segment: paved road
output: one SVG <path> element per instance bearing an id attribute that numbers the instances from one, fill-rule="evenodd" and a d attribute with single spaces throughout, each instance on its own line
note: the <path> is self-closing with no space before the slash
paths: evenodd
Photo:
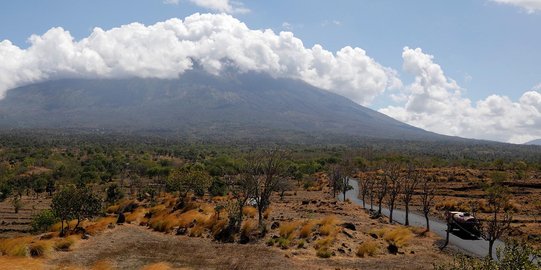
<path id="1" fill-rule="evenodd" d="M 488 255 L 488 242 L 482 239 L 474 239 L 462 238 L 452 233 L 451 232 L 449 240 L 449 245 L 453 245 L 467 254 L 476 256 L 483 257 Z M 431 231 L 445 239 L 447 226 L 445 222 L 432 218 L 430 218 L 430 223 Z M 359 189 L 358 184 L 356 180 L 350 178 L 350 185 L 354 188 L 346 193 L 346 198 L 357 204 L 362 206 L 362 200 L 358 199 Z M 426 223 L 424 216 L 410 212 L 409 217 L 410 225 L 415 226 L 424 227 Z M 393 212 L 393 220 L 399 223 L 403 224 L 405 219 L 405 212 L 396 208 Z M 503 247 L 504 243 L 498 240 L 494 245 L 494 254 L 496 254 L 496 247 Z M 383 207 L 382 213 L 387 216 L 389 215 L 389 210 Z M 366 205 L 368 209 L 371 205 L 367 203 Z M 339 198 L 343 198 L 341 194 Z M 376 205 L 373 209 L 377 209 Z"/>

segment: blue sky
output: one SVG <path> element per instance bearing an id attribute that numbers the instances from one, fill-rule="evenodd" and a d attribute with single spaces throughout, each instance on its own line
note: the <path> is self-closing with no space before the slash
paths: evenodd
<path id="1" fill-rule="evenodd" d="M 226 0 L 209 0 L 205 2 L 221 2 L 237 8 L 249 9 L 249 12 L 227 11 L 251 29 L 272 29 L 276 32 L 291 31 L 309 48 L 318 43 L 327 50 L 335 52 L 346 46 L 363 48 L 367 55 L 383 66 L 396 70 L 405 90 L 412 85 L 417 75 L 404 71 L 403 47 L 420 48 L 424 54 L 433 56 L 432 61 L 441 67 L 445 80 L 454 80 L 460 89 L 462 99 L 469 99 L 473 104 L 492 95 L 508 97 L 513 103 L 541 83 L 541 15 L 538 8 L 541 4 L 521 7 L 521 0 L 480 0 L 436 1 L 430 0 L 400 1 L 382 0 L 302 1 L 262 0 L 235 2 L 230 3 Z M 28 37 L 33 34 L 41 35 L 53 27 L 61 26 L 77 40 L 87 37 L 95 26 L 106 30 L 133 22 L 138 22 L 149 25 L 175 17 L 182 19 L 196 12 L 217 12 L 221 11 L 203 4 L 204 0 L 179 0 L 177 4 L 167 4 L 162 0 L 97 0 L 91 1 L 69 0 L 29 0 L 25 1 L 6 1 L 0 5 L 0 40 L 8 40 L 22 49 L 29 47 Z M 408 117 L 392 114 L 390 110 L 384 110 L 389 106 L 398 106 L 391 96 L 399 90 L 390 90 L 377 96 L 366 106 L 383 111 L 403 121 L 430 129 L 426 122 L 416 123 Z M 537 137 L 537 132 L 526 137 L 513 139 L 508 136 L 487 137 L 491 139 L 516 142 Z M 477 132 L 471 134 L 458 132 L 460 136 L 480 137 Z M 497 1 L 508 2 L 511 4 L 496 3 Z M 534 114 L 534 123 L 538 120 Z M 448 87 L 449 92 L 455 87 Z"/>

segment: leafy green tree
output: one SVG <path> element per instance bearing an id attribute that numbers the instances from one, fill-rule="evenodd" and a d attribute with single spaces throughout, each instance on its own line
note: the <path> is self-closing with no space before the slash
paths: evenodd
<path id="1" fill-rule="evenodd" d="M 67 230 L 69 230 L 69 220 L 76 219 L 77 223 L 74 229 L 78 228 L 80 221 L 86 218 L 90 218 L 100 213 L 101 209 L 101 200 L 97 196 L 93 194 L 91 190 L 87 188 L 78 188 L 68 187 L 70 188 L 65 188 L 53 196 L 51 208 L 54 215 L 61 220 L 61 235 L 65 235 L 64 221 L 68 225 Z"/>
<path id="2" fill-rule="evenodd" d="M 45 210 L 41 212 L 34 216 L 33 216 L 31 224 L 32 230 L 34 232 L 44 232 L 48 230 L 57 220 L 56 216 L 54 214 L 51 210 Z"/>
<path id="3" fill-rule="evenodd" d="M 211 186 L 211 180 L 209 175 L 204 171 L 199 168 L 194 167 L 184 168 L 179 168 L 172 171 L 169 177 L 166 182 L 166 186 L 167 190 L 174 192 L 179 192 L 180 198 L 185 199 L 189 192 L 193 192 L 197 195 L 204 195 L 205 191 Z"/>
<path id="4" fill-rule="evenodd" d="M 124 196 L 123 192 L 122 192 L 119 187 L 116 183 L 112 183 L 106 190 L 106 202 L 109 203 L 114 203 L 123 198 Z"/>

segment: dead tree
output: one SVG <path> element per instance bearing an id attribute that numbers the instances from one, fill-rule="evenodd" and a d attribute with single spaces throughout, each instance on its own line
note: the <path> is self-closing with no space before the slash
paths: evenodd
<path id="1" fill-rule="evenodd" d="M 270 150 L 265 152 L 254 160 L 257 164 L 256 169 L 261 175 L 256 178 L 256 183 L 254 187 L 254 199 L 257 205 L 259 226 L 263 228 L 263 214 L 270 204 L 270 199 L 272 192 L 277 191 L 279 185 L 283 178 L 284 171 L 285 153 L 279 150 Z"/>
<path id="2" fill-rule="evenodd" d="M 400 164 L 396 163 L 389 163 L 386 167 L 384 174 L 387 179 L 387 188 L 388 190 L 387 205 L 389 209 L 389 222 L 393 224 L 393 212 L 395 205 L 396 200 L 401 192 L 402 188 L 402 179 L 400 175 L 401 167 L 400 169 Z"/>
<path id="3" fill-rule="evenodd" d="M 376 183 L 376 179 L 377 178 L 371 177 L 367 179 L 368 184 L 367 184 L 370 201 L 370 210 L 373 211 L 374 202 L 374 198 L 376 193 L 375 189 Z"/>
<path id="4" fill-rule="evenodd" d="M 332 191 L 333 197 L 334 198 L 336 198 L 337 194 L 340 189 L 341 183 L 343 177 L 343 173 L 341 168 L 339 164 L 334 164 L 330 166 L 329 175 L 329 182 Z"/>
<path id="5" fill-rule="evenodd" d="M 493 248 L 494 242 L 510 229 L 510 225 L 512 220 L 512 217 L 508 209 L 506 209 L 509 204 L 509 190 L 500 183 L 496 181 L 486 188 L 486 197 L 491 214 L 489 218 L 483 221 L 481 237 L 489 242 L 489 252 L 488 256 L 493 260 Z"/>
<path id="6" fill-rule="evenodd" d="M 358 183 L 359 189 L 359 194 L 361 197 L 363 208 L 366 208 L 366 204 L 365 199 L 366 197 L 369 193 L 370 180 L 369 179 L 371 178 L 364 176 L 360 177 L 359 177 Z"/>
<path id="7" fill-rule="evenodd" d="M 430 211 L 433 206 L 434 206 L 435 190 L 435 183 L 434 178 L 426 177 L 423 181 L 421 185 L 421 191 L 420 196 L 422 207 L 422 211 L 424 215 L 426 222 L 426 232 L 430 231 L 429 216 Z"/>
<path id="8" fill-rule="evenodd" d="M 378 215 L 382 215 L 382 203 L 388 191 L 388 183 L 387 178 L 385 174 L 381 174 L 375 179 L 377 179 L 376 190 L 376 194 L 378 206 Z"/>
<path id="9" fill-rule="evenodd" d="M 403 189 L 402 200 L 404 204 L 405 208 L 405 225 L 409 227 L 409 207 L 415 191 L 415 189 L 419 182 L 420 178 L 420 171 L 416 170 L 414 166 L 411 163 L 408 167 L 408 171 L 406 176 L 404 180 Z"/>

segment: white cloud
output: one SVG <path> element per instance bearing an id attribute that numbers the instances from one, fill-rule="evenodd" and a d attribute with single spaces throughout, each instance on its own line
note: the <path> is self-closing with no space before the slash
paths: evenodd
<path id="1" fill-rule="evenodd" d="M 505 96 L 492 95 L 473 104 L 469 99 L 462 96 L 462 90 L 456 82 L 446 77 L 441 67 L 433 61 L 433 56 L 426 54 L 420 49 L 412 49 L 405 47 L 402 55 L 404 70 L 415 76 L 414 82 L 404 88 L 401 94 L 402 99 L 394 99 L 398 101 L 404 101 L 402 106 L 390 106 L 379 111 L 401 121 L 432 131 L 444 134 L 483 139 L 488 139 L 518 143 L 541 137 L 541 93 L 538 88 L 525 92 L 516 102 Z"/>
<path id="2" fill-rule="evenodd" d="M 269 73 L 273 76 L 299 79 L 311 84 L 347 97 L 361 104 L 366 104 L 389 88 L 402 86 L 394 70 L 384 67 L 368 56 L 364 50 L 359 48 L 345 47 L 335 53 L 325 50 L 321 45 L 316 45 L 311 48 L 304 47 L 303 42 L 290 32 L 275 33 L 271 30 L 251 30 L 243 23 L 229 15 L 223 14 L 194 14 L 182 20 L 173 19 L 147 26 L 137 23 L 130 24 L 108 30 L 95 28 L 89 37 L 76 41 L 69 32 L 61 28 L 52 28 L 41 36 L 35 35 L 29 38 L 30 46 L 26 49 L 19 48 L 7 40 L 0 42 L 0 96 L 3 96 L 8 89 L 30 83 L 57 78 L 78 77 L 99 78 L 138 77 L 175 78 L 193 66 L 192 59 L 197 60 L 205 70 L 218 75 L 226 60 L 238 68 L 241 72 L 252 71 Z"/>
<path id="3" fill-rule="evenodd" d="M 164 0 L 163 3 L 165 4 L 178 5 L 180 2 L 180 0 Z"/>
<path id="4" fill-rule="evenodd" d="M 250 12 L 250 10 L 244 6 L 241 2 L 232 1 L 228 0 L 189 0 L 193 3 L 198 6 L 215 11 L 227 13 L 231 14 L 236 13 L 241 14 Z"/>
<path id="5" fill-rule="evenodd" d="M 491 1 L 502 4 L 506 4 L 516 6 L 524 9 L 526 12 L 531 13 L 541 11 L 541 0 L 491 0 Z"/>

